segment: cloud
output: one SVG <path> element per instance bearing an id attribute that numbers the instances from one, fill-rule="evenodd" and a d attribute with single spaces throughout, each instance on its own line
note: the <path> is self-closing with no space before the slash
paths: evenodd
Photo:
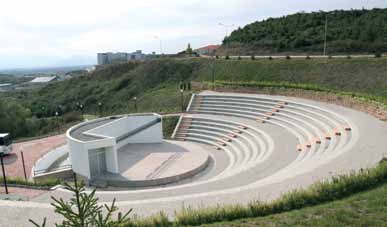
<path id="1" fill-rule="evenodd" d="M 234 28 L 269 17 L 274 17 L 302 11 L 330 10 L 340 8 L 358 8 L 387 7 L 385 0 L 324 0 L 316 1 L 294 0 L 181 0 L 148 0 L 144 1 L 132 0 L 65 0 L 14 0 L 1 2 L 0 11 L 0 62 L 2 56 L 13 56 L 13 60 L 20 56 L 41 59 L 47 59 L 46 55 L 55 58 L 67 58 L 75 55 L 94 56 L 97 51 L 132 51 L 139 49 L 149 52 L 159 50 L 159 42 L 153 37 L 156 35 L 161 38 L 164 52 L 171 53 L 184 49 L 189 41 L 194 47 L 216 43 L 220 43 L 226 32 L 225 28 L 218 26 L 219 21 L 225 24 L 235 24 Z"/>

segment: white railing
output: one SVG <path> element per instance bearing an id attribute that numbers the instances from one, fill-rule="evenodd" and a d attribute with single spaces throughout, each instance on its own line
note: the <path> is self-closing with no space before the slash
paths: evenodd
<path id="1" fill-rule="evenodd" d="M 192 93 L 191 98 L 186 109 L 186 111 L 187 113 L 190 109 L 194 99 L 196 95 L 197 94 L 193 94 Z"/>

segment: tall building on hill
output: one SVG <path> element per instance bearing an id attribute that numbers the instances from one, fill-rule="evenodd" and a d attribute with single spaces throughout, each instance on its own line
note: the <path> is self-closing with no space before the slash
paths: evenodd
<path id="1" fill-rule="evenodd" d="M 130 53 L 122 52 L 112 53 L 114 52 L 98 53 L 97 56 L 97 61 L 99 65 L 115 63 L 122 62 L 124 62 L 132 60 L 144 60 L 146 56 L 141 50 L 137 50 L 137 51 Z"/>

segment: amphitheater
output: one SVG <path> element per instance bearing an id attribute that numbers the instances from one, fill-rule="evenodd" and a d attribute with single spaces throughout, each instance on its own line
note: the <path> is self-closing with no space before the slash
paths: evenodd
<path id="1" fill-rule="evenodd" d="M 211 91 L 206 91 L 192 95 L 186 113 L 181 115 L 172 137 L 173 142 L 185 146 L 199 147 L 208 153 L 209 160 L 203 159 L 206 165 L 201 171 L 188 178 L 168 184 L 144 188 L 115 188 L 99 189 L 96 194 L 101 202 L 110 202 L 116 197 L 118 207 L 122 210 L 134 209 L 134 213 L 140 215 L 150 215 L 162 210 L 173 216 L 175 210 L 179 210 L 183 206 L 197 208 L 222 204 L 245 204 L 254 200 L 269 201 L 293 189 L 306 187 L 317 181 L 328 180 L 332 176 L 374 166 L 387 154 L 387 124 L 367 114 L 339 106 L 297 98 L 254 94 L 230 93 L 222 93 Z M 6 207 L 10 210 L 9 217 L 23 214 L 26 220 L 32 216 L 36 220 L 49 215 L 51 220 L 57 218 L 49 204 L 51 196 L 69 198 L 71 193 L 59 188 L 27 202 L 0 202 L 0 207 Z"/>

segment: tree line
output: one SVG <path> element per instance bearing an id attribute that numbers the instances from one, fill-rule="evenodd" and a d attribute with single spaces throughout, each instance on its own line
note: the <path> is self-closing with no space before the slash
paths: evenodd
<path id="1" fill-rule="evenodd" d="M 327 40 L 331 52 L 368 52 L 387 51 L 387 9 L 375 9 L 369 10 L 364 9 L 360 10 L 339 10 L 328 12 L 323 11 L 308 13 L 302 12 L 278 18 L 270 18 L 266 20 L 254 22 L 243 27 L 235 30 L 223 40 L 223 47 L 243 45 L 249 45 L 258 49 L 277 51 L 312 51 L 321 50 L 325 39 L 325 29 L 327 24 Z"/>

